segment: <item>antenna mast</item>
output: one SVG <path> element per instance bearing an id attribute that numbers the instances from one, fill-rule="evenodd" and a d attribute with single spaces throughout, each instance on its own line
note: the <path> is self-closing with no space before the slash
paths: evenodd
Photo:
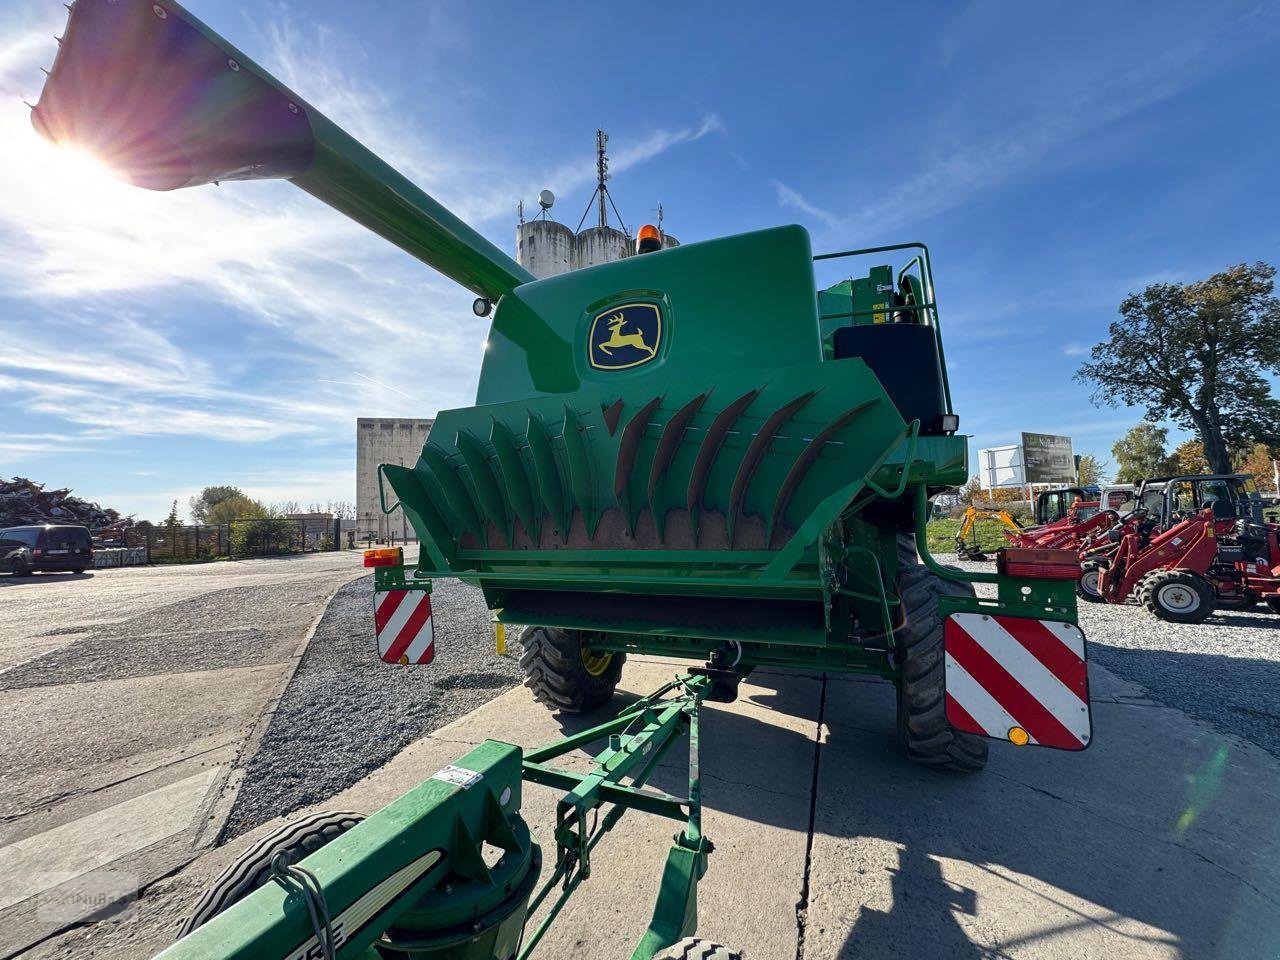
<path id="1" fill-rule="evenodd" d="M 606 182 L 609 178 L 606 148 L 609 137 L 602 129 L 598 129 L 596 135 L 597 161 L 597 183 L 596 192 L 598 200 L 598 226 L 602 227 L 607 226 L 606 199 Z"/>

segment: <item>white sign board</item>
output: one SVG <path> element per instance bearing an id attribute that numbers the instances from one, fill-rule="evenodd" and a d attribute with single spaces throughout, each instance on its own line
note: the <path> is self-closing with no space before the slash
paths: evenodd
<path id="1" fill-rule="evenodd" d="M 1008 445 L 994 448 L 979 449 L 978 454 L 980 484 L 982 489 L 989 490 L 1000 488 L 1021 488 L 1025 482 L 1022 449 L 1020 445 Z"/>

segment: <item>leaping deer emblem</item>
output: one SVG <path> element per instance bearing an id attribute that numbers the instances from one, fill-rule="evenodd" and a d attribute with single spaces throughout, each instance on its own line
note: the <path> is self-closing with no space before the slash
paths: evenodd
<path id="1" fill-rule="evenodd" d="M 643 332 L 639 330 L 633 333 L 624 334 L 621 332 L 627 321 L 620 311 L 606 320 L 610 334 L 609 338 L 598 345 L 600 350 L 612 357 L 612 348 L 625 347 L 632 347 L 645 351 L 651 359 L 656 354 L 656 349 L 646 344 Z"/>

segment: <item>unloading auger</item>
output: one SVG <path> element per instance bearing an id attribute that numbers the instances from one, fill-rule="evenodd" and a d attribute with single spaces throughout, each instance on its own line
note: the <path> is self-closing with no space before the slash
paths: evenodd
<path id="1" fill-rule="evenodd" d="M 928 248 L 915 242 L 813 256 L 806 230 L 790 225 L 689 244 L 539 280 L 174 2 L 77 0 L 32 122 L 48 138 L 92 151 L 137 185 L 161 191 L 237 179 L 285 178 L 476 293 L 475 314 L 492 317 L 474 406 L 440 412 L 417 464 L 378 470 L 422 541 L 418 563 L 406 567 L 397 551 L 375 551 L 375 628 L 384 660 L 425 665 L 435 653 L 430 581 L 451 576 L 479 586 L 499 625 L 524 624 L 521 663 L 534 696 L 565 713 L 594 711 L 613 697 L 627 652 L 672 656 L 704 663 L 599 727 L 537 751 L 489 741 L 370 818 L 316 815 L 262 840 L 207 894 L 170 957 L 524 958 L 545 929 L 526 929 L 530 909 L 547 903 L 549 917 L 590 874 L 592 849 L 628 808 L 683 822 L 667 861 L 652 921 L 632 957 L 728 957 L 724 949 L 694 945 L 696 889 L 711 847 L 701 832 L 696 717 L 705 699 L 733 700 L 740 679 L 757 666 L 880 676 L 896 686 L 898 734 L 910 759 L 946 770 L 980 770 L 991 740 L 1080 751 L 1091 739 L 1084 638 L 1074 620 L 1078 561 L 1071 551 L 1003 549 L 995 573 L 965 574 L 930 557 L 924 535 L 930 497 L 967 479 L 967 442 L 952 408 Z M 563 789 L 555 832 L 557 861 L 539 893 L 540 852 L 519 815 L 523 780 Z M 659 758 L 685 732 L 692 756 L 688 794 L 675 798 L 645 785 Z M 819 291 L 813 263 L 868 257 L 889 262 Z M 608 743 L 587 776 L 550 767 L 550 760 L 604 737 Z M 976 599 L 972 584 L 994 584 L 995 597 Z"/>

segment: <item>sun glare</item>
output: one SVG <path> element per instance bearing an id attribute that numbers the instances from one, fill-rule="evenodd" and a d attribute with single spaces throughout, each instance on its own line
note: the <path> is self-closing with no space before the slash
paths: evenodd
<path id="1" fill-rule="evenodd" d="M 88 151 L 74 147 L 53 144 L 37 134 L 24 117 L 22 123 L 5 124 L 11 131 L 0 167 L 15 186 L 20 185 L 16 202 L 29 208 L 39 207 L 40 214 L 56 216 L 61 223 L 76 222 L 97 224 L 130 214 L 138 209 L 141 191 L 119 178 L 112 169 Z"/>

